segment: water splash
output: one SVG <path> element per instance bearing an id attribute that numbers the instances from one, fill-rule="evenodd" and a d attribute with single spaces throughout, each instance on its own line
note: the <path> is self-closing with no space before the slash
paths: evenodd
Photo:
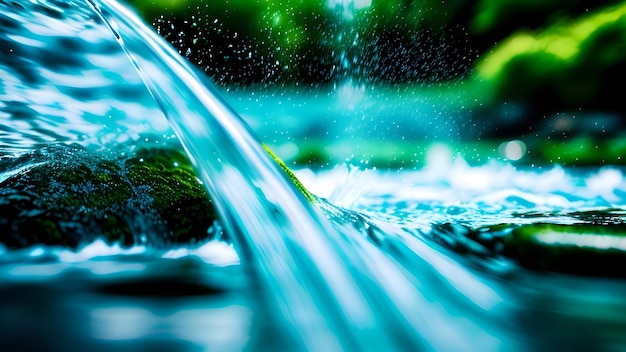
<path id="1" fill-rule="evenodd" d="M 334 9 L 338 9 L 342 15 L 346 20 L 352 20 L 354 16 L 354 12 L 371 6 L 371 0 L 328 0 L 328 4 L 329 8 Z"/>
<path id="2" fill-rule="evenodd" d="M 184 145 L 209 191 L 227 229 L 259 278 L 266 294 L 280 290 L 269 297 L 279 318 L 287 320 L 281 326 L 292 326 L 291 336 L 302 347 L 312 350 L 369 349 L 376 348 L 386 350 L 413 345 L 423 345 L 423 334 L 414 330 L 424 327 L 423 319 L 409 313 L 419 308 L 416 302 L 405 298 L 415 296 L 418 292 L 398 266 L 358 236 L 340 234 L 332 228 L 317 209 L 308 203 L 267 155 L 235 113 L 220 100 L 211 84 L 203 78 L 167 44 L 146 26 L 131 12 L 115 1 L 89 2 L 116 36 Z M 364 253 L 370 253 L 376 260 L 365 260 Z M 355 248 L 364 248 L 360 254 Z M 404 288 L 395 291 L 392 286 Z"/>

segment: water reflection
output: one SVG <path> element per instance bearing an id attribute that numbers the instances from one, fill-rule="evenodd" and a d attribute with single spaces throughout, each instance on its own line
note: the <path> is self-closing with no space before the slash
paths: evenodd
<path id="1" fill-rule="evenodd" d="M 223 260 L 228 245 L 211 243 L 195 248 L 184 248 L 188 255 L 178 255 L 176 260 L 168 258 L 178 249 L 157 251 L 144 248 L 126 250 L 96 242 L 82 250 L 74 251 L 61 248 L 39 247 L 12 252 L 3 258 L 4 262 L 0 271 L 0 330 L 0 341 L 8 350 L 57 351 L 111 350 L 136 351 L 154 348 L 161 350 L 192 351 L 241 351 L 249 344 L 254 331 L 261 331 L 262 327 L 254 327 L 253 312 L 258 318 L 263 312 L 256 307 L 253 288 L 249 285 L 247 276 L 239 266 Z"/>
<path id="2" fill-rule="evenodd" d="M 145 308 L 140 308 L 135 305 L 124 305 L 123 301 L 111 306 L 90 307 L 89 312 L 90 319 L 89 324 L 93 332 L 93 337 L 97 340 L 122 341 L 140 346 L 145 341 L 153 340 L 176 341 L 187 341 L 193 346 L 192 350 L 200 349 L 206 351 L 243 351 L 250 339 L 251 320 L 252 312 L 249 307 L 236 305 L 229 301 L 223 302 L 217 300 L 209 303 L 200 301 L 186 300 L 175 305 L 169 302 L 167 306 L 160 305 L 159 307 L 149 305 Z M 146 305 L 142 302 L 140 306 Z"/>

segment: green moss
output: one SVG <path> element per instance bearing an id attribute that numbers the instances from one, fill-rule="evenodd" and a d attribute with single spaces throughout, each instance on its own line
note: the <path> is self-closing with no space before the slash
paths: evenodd
<path id="1" fill-rule="evenodd" d="M 0 159 L 0 170 L 7 177 L 0 182 L 0 242 L 11 248 L 19 248 L 37 244 L 59 245 L 73 247 L 101 238 L 110 243 L 116 242 L 125 245 L 144 243 L 157 246 L 164 246 L 174 243 L 191 243 L 205 240 L 209 237 L 208 230 L 218 218 L 211 200 L 185 153 L 178 148 L 127 148 L 124 152 L 102 151 L 90 151 L 78 145 L 49 147 L 15 158 L 7 157 Z M 308 201 L 315 202 L 315 196 L 308 192 L 291 171 L 276 155 L 266 148 L 267 152 L 280 166 Z"/>
<path id="2" fill-rule="evenodd" d="M 626 277 L 626 225 L 621 224 L 588 225 L 584 224 L 563 225 L 558 224 L 534 224 L 521 226 L 513 230 L 510 235 L 504 238 L 504 255 L 517 261 L 520 265 L 532 270 L 558 272 L 581 275 L 612 277 Z"/>
<path id="3" fill-rule="evenodd" d="M 8 177 L 0 182 L 0 242 L 11 248 L 19 248 L 38 243 L 75 247 L 98 238 L 129 245 L 144 241 L 157 246 L 207 239 L 207 231 L 217 217 L 208 195 L 196 177 L 189 161 L 183 152 L 177 149 L 157 148 L 140 148 L 133 152 L 117 154 L 110 151 L 93 152 L 79 146 L 68 146 L 53 146 L 15 158 L 3 158 L 0 162 L 0 168 Z"/>
<path id="4" fill-rule="evenodd" d="M 529 0 L 525 1 L 513 0 L 478 0 L 476 7 L 476 14 L 472 22 L 473 30 L 479 33 L 484 33 L 492 30 L 502 24 L 503 19 L 510 19 L 521 12 L 532 13 L 536 13 L 548 9 L 554 9 L 555 5 L 558 1 L 542 0 Z"/>
<path id="5" fill-rule="evenodd" d="M 553 217 L 561 217 L 566 221 L 576 223 L 564 224 L 537 222 L 530 224 L 504 223 L 476 228 L 472 228 L 459 224 L 434 224 L 430 237 L 436 242 L 454 251 L 469 257 L 482 257 L 490 261 L 497 258 L 509 260 L 526 269 L 534 271 L 600 277 L 626 278 L 626 219 L 623 209 L 610 209 L 574 212 L 563 214 L 556 213 L 552 214 L 540 213 L 520 214 L 516 216 L 527 219 Z"/>
<path id="6" fill-rule="evenodd" d="M 177 230 L 171 234 L 176 242 L 185 242 L 193 240 L 202 240 L 206 235 L 207 228 L 217 216 L 209 197 L 200 181 L 196 176 L 191 164 L 186 156 L 181 150 L 167 149 L 140 149 L 133 158 L 128 159 L 125 163 L 130 183 L 136 188 L 149 187 L 148 193 L 152 199 L 152 205 L 168 226 Z"/>
<path id="7" fill-rule="evenodd" d="M 265 145 L 262 145 L 266 151 L 270 156 L 281 168 L 293 183 L 296 187 L 304 196 L 310 203 L 316 201 L 316 197 L 305 188 L 297 178 L 295 175 L 289 168 L 277 155 L 272 152 L 270 148 Z"/>

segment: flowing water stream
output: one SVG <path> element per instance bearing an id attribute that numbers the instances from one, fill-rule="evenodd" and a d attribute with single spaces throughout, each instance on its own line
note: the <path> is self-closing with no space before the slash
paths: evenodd
<path id="1" fill-rule="evenodd" d="M 296 170 L 296 174 L 316 197 L 303 195 L 273 160 L 237 112 L 224 101 L 219 90 L 126 7 L 113 0 L 0 1 L 0 119 L 0 156 L 5 160 L 56 145 L 78 144 L 98 154 L 130 155 L 137 146 L 152 148 L 164 145 L 183 147 L 219 213 L 219 222 L 210 227 L 214 239 L 183 245 L 162 243 L 163 234 L 145 226 L 132 246 L 94 241 L 73 249 L 40 244 L 20 249 L 0 248 L 0 342 L 11 350 L 216 350 L 272 350 L 351 351 L 438 350 L 622 349 L 625 345 L 625 283 L 617 279 L 584 277 L 527 270 L 499 254 L 497 233 L 483 233 L 496 239 L 470 240 L 465 231 L 503 224 L 521 225 L 544 222 L 558 224 L 621 222 L 626 201 L 626 180 L 618 167 L 572 170 L 556 166 L 526 170 L 501 161 L 471 167 L 461 158 L 452 158 L 444 147 L 425 168 L 410 170 L 365 170 L 340 167 L 329 170 Z M 31 166 L 3 169 L 0 181 L 29 172 Z M 65 160 L 66 148 L 46 153 L 50 159 Z"/>

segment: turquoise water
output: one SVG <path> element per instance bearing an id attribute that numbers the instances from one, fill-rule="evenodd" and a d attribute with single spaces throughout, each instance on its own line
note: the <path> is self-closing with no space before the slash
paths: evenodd
<path id="1" fill-rule="evenodd" d="M 611 210 L 605 218 L 621 224 L 626 192 L 624 170 L 614 167 L 573 170 L 554 166 L 526 169 L 495 161 L 473 167 L 442 147 L 424 168 L 407 170 L 360 169 L 343 166 L 327 169 L 296 169 L 296 175 L 320 199 L 310 205 L 266 154 L 252 129 L 220 97 L 218 90 L 130 12 L 115 1 L 61 1 L 1 2 L 0 113 L 3 123 L 0 144 L 3 160 L 53 144 L 79 143 L 99 154 L 134 146 L 180 145 L 186 150 L 215 203 L 222 220 L 209 231 L 228 233 L 231 240 L 222 238 L 186 245 L 156 246 L 149 242 L 126 247 L 96 241 L 75 249 L 38 245 L 22 249 L 0 248 L 0 342 L 11 350 L 102 350 L 141 351 L 149 349 L 202 351 L 247 350 L 446 350 L 623 349 L 626 284 L 620 280 L 528 271 L 463 236 L 463 229 L 507 223 L 599 223 L 592 215 Z M 24 170 L 3 170 L 4 177 Z M 447 222 L 459 226 L 445 232 Z"/>

